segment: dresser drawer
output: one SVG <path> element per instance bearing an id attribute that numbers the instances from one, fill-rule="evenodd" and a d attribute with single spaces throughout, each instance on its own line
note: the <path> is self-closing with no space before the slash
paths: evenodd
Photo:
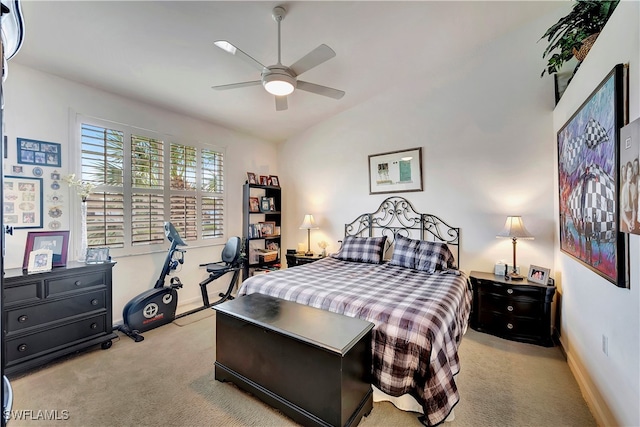
<path id="1" fill-rule="evenodd" d="M 544 308 L 539 299 L 535 299 L 524 297 L 505 297 L 490 293 L 485 293 L 480 291 L 481 297 L 478 301 L 478 310 L 481 312 L 487 311 L 492 312 L 504 313 L 515 316 L 522 316 L 534 318 L 541 318 L 544 312 Z"/>
<path id="2" fill-rule="evenodd" d="M 32 282 L 23 283 L 17 286 L 5 286 L 4 293 L 4 298 L 3 302 L 7 305 L 14 303 L 24 303 L 37 300 L 41 298 L 41 291 L 40 289 L 41 281 L 37 280 Z"/>
<path id="3" fill-rule="evenodd" d="M 70 276 L 58 279 L 47 280 L 45 283 L 46 295 L 49 296 L 82 290 L 92 287 L 100 286 L 104 287 L 106 282 L 104 273 L 100 272 L 92 272 L 92 273 L 80 275 Z"/>
<path id="4" fill-rule="evenodd" d="M 78 341 L 105 334 L 106 314 L 102 314 L 58 327 L 22 337 L 13 338 L 6 341 L 5 347 L 7 359 L 7 367 L 11 366 L 17 362 L 29 357 L 36 356 L 40 353 L 53 351 L 62 346 L 68 345 Z"/>
<path id="5" fill-rule="evenodd" d="M 106 308 L 106 292 L 102 290 L 92 292 L 83 294 L 58 301 L 52 301 L 47 303 L 19 308 L 7 310 L 6 317 L 6 326 L 8 334 L 28 328 L 38 326 L 77 315 L 94 311 Z"/>

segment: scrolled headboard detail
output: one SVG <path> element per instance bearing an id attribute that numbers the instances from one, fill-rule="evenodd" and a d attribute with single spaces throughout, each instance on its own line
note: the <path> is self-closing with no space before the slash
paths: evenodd
<path id="1" fill-rule="evenodd" d="M 459 255 L 460 255 L 459 245 L 460 229 L 456 227 L 452 227 L 435 215 L 416 212 L 411 202 L 401 197 L 389 197 L 383 201 L 375 212 L 362 214 L 353 221 L 345 225 L 345 236 L 374 237 L 387 236 L 387 240 L 391 245 L 398 233 L 409 238 L 446 243 L 450 248 L 456 259 L 457 265 L 460 265 Z"/>

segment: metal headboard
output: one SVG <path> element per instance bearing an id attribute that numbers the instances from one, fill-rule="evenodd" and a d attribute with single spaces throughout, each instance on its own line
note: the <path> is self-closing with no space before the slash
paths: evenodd
<path id="1" fill-rule="evenodd" d="M 389 197 L 383 201 L 375 212 L 362 214 L 353 221 L 345 225 L 345 236 L 373 237 L 386 236 L 390 246 L 398 233 L 404 236 L 416 239 L 446 243 L 450 248 L 455 257 L 458 267 L 460 263 L 460 253 L 459 242 L 460 228 L 452 227 L 434 215 L 416 212 L 411 202 L 401 197 Z"/>

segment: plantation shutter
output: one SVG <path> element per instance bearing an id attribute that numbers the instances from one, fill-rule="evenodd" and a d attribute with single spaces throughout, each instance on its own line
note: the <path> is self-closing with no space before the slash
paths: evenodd
<path id="1" fill-rule="evenodd" d="M 165 212 L 164 203 L 164 169 L 165 165 L 164 154 L 164 145 L 163 141 L 147 137 L 132 135 L 131 140 L 131 183 L 132 191 L 131 202 L 131 245 L 162 243 L 165 239 L 164 230 Z"/>
<path id="2" fill-rule="evenodd" d="M 81 171 L 82 181 L 91 182 L 97 186 L 96 190 L 90 194 L 87 200 L 87 234 L 89 247 L 101 247 L 120 248 L 124 246 L 124 208 L 123 185 L 124 133 L 120 131 L 82 123 L 81 130 Z"/>
<path id="3" fill-rule="evenodd" d="M 201 201 L 201 219 L 202 229 L 202 239 L 221 237 L 223 236 L 224 213 L 224 171 L 223 167 L 224 163 L 224 157 L 223 153 L 216 151 L 203 148 L 201 158 L 202 165 L 201 184 L 201 190 L 203 194 Z"/>

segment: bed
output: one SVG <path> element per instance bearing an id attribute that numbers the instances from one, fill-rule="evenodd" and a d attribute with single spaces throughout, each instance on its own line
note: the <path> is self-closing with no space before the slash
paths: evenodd
<path id="1" fill-rule="evenodd" d="M 409 201 L 399 197 L 389 197 L 375 212 L 363 214 L 345 226 L 345 237 L 338 252 L 316 262 L 248 278 L 238 290 L 238 296 L 259 293 L 370 321 L 375 324 L 372 340 L 374 400 L 390 400 L 401 409 L 421 412 L 423 424 L 433 426 L 445 421 L 459 400 L 459 394 L 453 377 L 461 370 L 457 350 L 467 326 L 472 297 L 469 279 L 457 267 L 459 260 L 459 229 L 451 227 L 434 215 L 417 213 Z"/>

